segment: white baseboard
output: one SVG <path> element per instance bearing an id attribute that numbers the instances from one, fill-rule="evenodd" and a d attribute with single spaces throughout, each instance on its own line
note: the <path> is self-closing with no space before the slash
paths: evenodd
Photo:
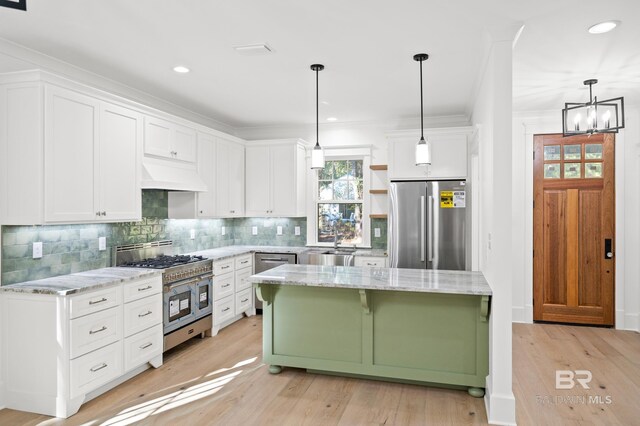
<path id="1" fill-rule="evenodd" d="M 2 381 L 0 381 L 0 410 L 1 410 L 7 407 L 5 407 L 4 386 L 4 382 Z"/>
<path id="2" fill-rule="evenodd" d="M 524 323 L 526 322 L 525 317 L 525 308 L 521 306 L 515 306 L 513 307 L 512 308 L 512 322 L 520 323 Z"/>
<path id="3" fill-rule="evenodd" d="M 636 314 L 624 314 L 623 319 L 624 317 L 624 324 L 621 325 L 622 327 L 615 326 L 619 328 L 626 330 L 636 331 L 640 332 L 640 314 L 634 313 Z"/>
<path id="4" fill-rule="evenodd" d="M 516 425 L 515 405 L 515 398 L 512 392 L 509 394 L 496 394 L 492 392 L 490 378 L 488 375 L 486 382 L 486 386 L 484 399 L 485 403 L 485 407 L 487 414 L 488 423 L 492 425 Z"/>

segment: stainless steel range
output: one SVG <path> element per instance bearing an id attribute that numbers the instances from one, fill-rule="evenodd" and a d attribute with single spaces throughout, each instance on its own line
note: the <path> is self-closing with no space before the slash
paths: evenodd
<path id="1" fill-rule="evenodd" d="M 158 242 L 117 246 L 114 252 L 114 262 L 115 266 L 159 269 L 163 270 L 162 276 L 163 286 L 163 304 L 164 352 L 197 335 L 204 336 L 211 336 L 212 320 L 212 285 L 213 281 L 212 266 L 212 261 L 199 256 L 181 255 L 172 255 L 173 248 L 171 240 Z"/>

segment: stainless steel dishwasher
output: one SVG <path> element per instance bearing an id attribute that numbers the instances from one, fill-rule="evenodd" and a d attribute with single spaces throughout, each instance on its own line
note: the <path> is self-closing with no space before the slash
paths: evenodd
<path id="1" fill-rule="evenodd" d="M 285 264 L 295 264 L 297 259 L 296 254 L 286 253 L 270 253 L 256 252 L 255 257 L 254 270 L 256 274 Z M 256 296 L 255 300 L 257 313 L 262 313 L 262 301 L 258 300 Z"/>

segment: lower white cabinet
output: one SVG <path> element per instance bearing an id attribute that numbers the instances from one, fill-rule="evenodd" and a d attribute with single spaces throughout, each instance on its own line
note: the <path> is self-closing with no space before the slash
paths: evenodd
<path id="1" fill-rule="evenodd" d="M 388 259 L 385 257 L 363 256 L 356 256 L 354 260 L 354 266 L 363 267 L 386 267 L 387 265 L 386 260 Z"/>
<path id="2" fill-rule="evenodd" d="M 250 284 L 245 282 L 244 279 L 252 274 L 253 268 L 253 254 L 244 254 L 212 262 L 213 264 L 213 298 L 214 302 L 213 309 L 213 335 L 217 334 L 220 329 L 234 322 L 239 319 L 244 315 L 251 316 L 255 314 L 253 295 L 252 289 Z"/>
<path id="3" fill-rule="evenodd" d="M 4 403 L 7 408 L 66 418 L 76 413 L 83 403 L 147 368 L 147 362 L 156 368 L 162 365 L 163 336 L 162 321 L 162 292 L 161 275 L 151 278 L 137 279 L 69 296 L 5 291 L 0 292 L 0 349 L 2 353 L 0 366 L 4 380 L 0 390 L 4 395 Z"/>

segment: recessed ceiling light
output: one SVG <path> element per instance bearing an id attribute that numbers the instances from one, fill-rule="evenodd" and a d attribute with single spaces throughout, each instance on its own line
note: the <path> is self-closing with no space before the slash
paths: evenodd
<path id="1" fill-rule="evenodd" d="M 190 72 L 190 69 L 184 66 L 177 66 L 173 68 L 174 71 L 178 73 L 186 73 Z"/>
<path id="2" fill-rule="evenodd" d="M 331 117 L 327 118 L 327 120 L 328 121 L 332 122 L 337 121 L 337 118 L 335 117 Z"/>
<path id="3" fill-rule="evenodd" d="M 589 33 L 594 34 L 599 34 L 606 33 L 614 29 L 619 23 L 619 21 L 615 21 L 611 20 L 613 21 L 607 21 L 596 24 L 592 26 L 588 29 Z"/>
<path id="4" fill-rule="evenodd" d="M 327 101 L 321 101 L 320 103 L 324 105 L 328 105 L 331 104 Z"/>

